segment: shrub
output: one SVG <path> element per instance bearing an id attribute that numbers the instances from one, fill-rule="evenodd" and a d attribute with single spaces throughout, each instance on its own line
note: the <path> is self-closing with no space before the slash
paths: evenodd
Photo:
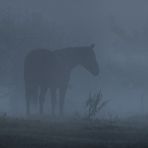
<path id="1" fill-rule="evenodd" d="M 86 102 L 87 112 L 88 110 L 87 115 L 88 119 L 90 119 L 90 120 L 95 118 L 98 112 L 99 112 L 107 105 L 109 101 L 108 100 L 104 101 L 103 102 L 103 97 L 102 92 L 100 89 L 99 92 L 93 95 L 90 93 L 87 101 Z"/>

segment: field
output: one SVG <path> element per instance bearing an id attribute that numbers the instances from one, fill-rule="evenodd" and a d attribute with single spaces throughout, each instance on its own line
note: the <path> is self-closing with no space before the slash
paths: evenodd
<path id="1" fill-rule="evenodd" d="M 114 148 L 118 147 L 123 148 L 148 148 L 148 122 L 140 122 L 143 121 L 139 118 L 136 120 L 101 120 L 89 121 L 85 119 L 72 118 L 64 119 L 50 119 L 50 121 L 47 117 L 37 118 L 22 118 L 0 117 L 0 148 L 80 148 L 78 147 L 85 148 Z"/>

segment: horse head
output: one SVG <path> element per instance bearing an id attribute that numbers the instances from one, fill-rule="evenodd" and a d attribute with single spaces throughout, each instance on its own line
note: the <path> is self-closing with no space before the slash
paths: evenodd
<path id="1" fill-rule="evenodd" d="M 97 76 L 99 73 L 99 67 L 98 62 L 97 62 L 95 53 L 93 49 L 94 49 L 95 45 L 93 44 L 89 45 L 91 46 L 84 47 L 82 48 L 81 57 L 80 62 L 81 60 L 80 64 L 91 73 L 95 76 Z"/>

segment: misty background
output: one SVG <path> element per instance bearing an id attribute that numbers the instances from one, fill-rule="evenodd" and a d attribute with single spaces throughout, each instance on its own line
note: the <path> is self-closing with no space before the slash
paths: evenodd
<path id="1" fill-rule="evenodd" d="M 82 113 L 85 108 L 85 103 L 88 98 L 89 92 L 97 92 L 100 88 L 103 94 L 104 100 L 110 100 L 109 104 L 100 112 L 104 116 L 117 116 L 121 117 L 140 114 L 144 114 L 148 113 L 148 39 L 148 1 L 144 0 L 92 0 L 94 1 L 86 0 L 32 0 L 1 0 L 0 3 L 0 112 L 6 112 L 11 115 L 23 115 L 25 111 L 23 72 L 23 61 L 26 54 L 31 50 L 37 48 L 47 48 L 51 50 L 75 46 L 86 46 L 95 43 L 95 51 L 100 68 L 100 74 L 98 78 L 94 77 L 84 69 L 80 67 L 73 70 L 70 83 L 66 97 L 65 109 L 67 113 Z M 50 102 L 47 106 L 47 110 L 50 111 Z M 48 94 L 47 96 L 47 100 L 49 103 Z"/>

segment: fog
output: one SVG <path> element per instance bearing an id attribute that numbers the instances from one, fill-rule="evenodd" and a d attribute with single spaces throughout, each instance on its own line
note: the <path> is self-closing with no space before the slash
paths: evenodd
<path id="1" fill-rule="evenodd" d="M 147 7 L 148 3 L 146 0 L 111 0 L 95 0 L 91 1 L 87 0 L 46 0 L 42 1 L 36 0 L 4 0 L 0 2 L 0 112 L 6 112 L 10 115 L 16 115 L 23 116 L 25 112 L 24 82 L 23 79 L 23 64 L 25 55 L 34 48 L 46 48 L 52 50 L 68 47 L 83 46 L 87 46 L 93 43 L 96 45 L 94 49 L 100 69 L 100 73 L 98 77 L 95 77 L 88 72 L 83 67 L 78 67 L 72 71 L 71 79 L 66 96 L 65 103 L 65 110 L 66 114 L 73 114 L 78 113 L 83 114 L 85 111 L 85 103 L 90 92 L 94 93 L 101 89 L 102 91 L 104 100 L 110 100 L 108 105 L 100 112 L 100 116 L 110 116 L 110 115 L 122 117 L 140 114 L 146 114 L 148 111 L 148 96 L 147 92 L 148 86 L 148 50 L 148 11 Z M 46 111 L 50 113 L 50 106 L 49 93 L 46 97 L 47 104 L 46 107 Z"/>

